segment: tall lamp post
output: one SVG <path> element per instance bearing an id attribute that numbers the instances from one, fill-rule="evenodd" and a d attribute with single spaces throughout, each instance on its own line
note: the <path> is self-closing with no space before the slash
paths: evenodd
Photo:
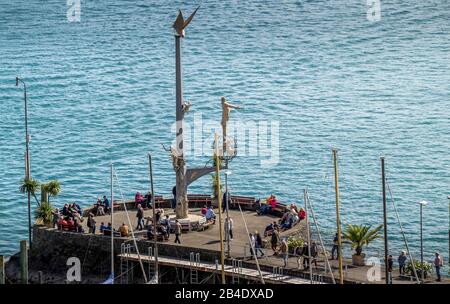
<path id="1" fill-rule="evenodd" d="M 449 261 L 449 276 L 450 274 L 450 195 L 448 196 L 447 197 L 448 201 L 448 205 L 449 209 L 448 208 L 449 222 L 448 234 L 449 240 L 449 249 L 448 253 L 449 253 L 448 257 Z"/>
<path id="2" fill-rule="evenodd" d="M 24 89 L 24 98 L 25 120 L 25 134 L 26 140 L 25 167 L 25 179 L 28 181 L 30 178 L 30 168 L 29 147 L 29 143 L 30 139 L 28 129 L 28 115 L 27 94 L 27 90 L 26 85 L 24 81 L 18 77 L 16 77 L 16 87 L 18 87 L 20 82 L 21 84 L 22 82 Z M 28 200 L 28 223 L 29 241 L 30 247 L 32 246 L 31 235 L 31 194 L 28 190 L 27 192 Z"/>
<path id="3" fill-rule="evenodd" d="M 421 260 L 421 275 L 422 285 L 424 282 L 424 271 L 423 267 L 424 263 L 423 252 L 423 207 L 427 205 L 429 203 L 425 201 L 421 201 L 420 203 L 419 201 L 420 209 L 420 242 Z"/>
<path id="4" fill-rule="evenodd" d="M 225 189 L 226 193 L 225 197 L 226 201 L 225 200 L 226 214 L 227 219 L 226 221 L 227 225 L 232 225 L 230 224 L 229 211 L 229 201 L 228 182 L 228 176 L 231 175 L 231 171 L 227 170 L 225 173 Z M 227 233 L 226 237 L 227 245 L 227 256 L 230 257 L 230 237 L 229 228 L 231 228 L 232 227 L 227 227 Z"/>

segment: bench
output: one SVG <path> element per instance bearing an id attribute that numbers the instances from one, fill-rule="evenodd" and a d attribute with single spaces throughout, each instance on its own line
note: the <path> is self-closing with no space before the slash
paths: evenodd
<path id="1" fill-rule="evenodd" d="M 111 236 L 111 230 L 107 229 L 105 230 L 103 230 L 103 235 L 106 236 Z M 114 231 L 114 235 L 112 236 L 117 237 L 122 237 L 120 232 L 118 231 Z"/>
<path id="2" fill-rule="evenodd" d="M 58 229 L 64 231 L 75 232 L 77 231 L 76 226 L 73 225 L 71 226 L 67 224 L 59 225 L 58 223 Z"/>
<path id="3" fill-rule="evenodd" d="M 271 208 L 271 213 L 280 214 L 282 215 L 287 209 L 288 211 L 288 207 L 285 205 L 281 203 L 277 203 L 276 207 L 272 209 Z"/>
<path id="4" fill-rule="evenodd" d="M 202 194 L 189 194 L 187 195 L 188 203 L 192 209 L 192 207 L 204 207 L 202 206 L 207 205 L 209 206 L 212 202 L 211 196 L 210 195 Z"/>
<path id="5" fill-rule="evenodd" d="M 205 221 L 205 222 L 198 225 L 198 231 L 203 231 L 207 229 L 211 226 L 215 224 L 214 223 L 213 221 Z"/>
<path id="6" fill-rule="evenodd" d="M 234 208 L 239 209 L 238 203 L 241 207 L 241 209 L 246 210 L 255 210 L 256 208 L 256 199 L 253 197 L 235 196 L 231 195 L 230 198 L 231 202 L 230 207 Z"/>

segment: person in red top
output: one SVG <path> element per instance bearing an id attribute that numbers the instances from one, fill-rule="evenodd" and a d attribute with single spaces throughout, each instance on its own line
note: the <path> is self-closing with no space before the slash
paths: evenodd
<path id="1" fill-rule="evenodd" d="M 62 227 L 67 225 L 67 222 L 63 216 L 62 215 L 57 223 L 59 229 L 62 229 Z"/>
<path id="2" fill-rule="evenodd" d="M 306 213 L 304 209 L 302 208 L 301 208 L 298 214 L 299 215 L 299 219 L 302 220 L 306 218 Z"/>
<path id="3" fill-rule="evenodd" d="M 278 203 L 276 199 L 275 195 L 272 194 L 268 199 L 267 202 L 271 207 L 273 210 L 277 205 Z"/>
<path id="4" fill-rule="evenodd" d="M 136 205 L 141 204 L 143 203 L 144 197 L 139 191 L 135 194 L 135 201 Z"/>

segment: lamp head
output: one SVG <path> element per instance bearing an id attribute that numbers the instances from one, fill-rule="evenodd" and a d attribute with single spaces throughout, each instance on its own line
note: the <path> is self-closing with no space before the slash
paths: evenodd
<path id="1" fill-rule="evenodd" d="M 418 203 L 424 206 L 425 206 L 429 203 L 425 201 L 421 201 Z"/>
<path id="2" fill-rule="evenodd" d="M 231 175 L 231 170 L 230 172 L 229 170 L 225 172 L 225 175 L 228 175 L 226 176 Z"/>

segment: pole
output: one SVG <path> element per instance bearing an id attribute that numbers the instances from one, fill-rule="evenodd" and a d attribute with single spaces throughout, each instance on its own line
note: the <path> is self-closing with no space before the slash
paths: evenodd
<path id="1" fill-rule="evenodd" d="M 0 285 L 5 284 L 5 260 L 3 255 L 0 255 Z"/>
<path id="2" fill-rule="evenodd" d="M 380 158 L 381 162 L 382 184 L 383 207 L 383 213 L 384 235 L 384 250 L 385 272 L 385 283 L 388 284 L 390 283 L 389 269 L 388 264 L 388 241 L 387 220 L 387 213 L 386 192 L 386 187 L 385 166 L 385 159 L 386 158 L 382 157 Z"/>
<path id="3" fill-rule="evenodd" d="M 423 248 L 423 205 L 424 204 L 420 203 L 420 241 L 421 259 L 421 275 L 422 285 L 424 282 L 424 269 Z"/>
<path id="4" fill-rule="evenodd" d="M 219 211 L 218 209 L 219 217 L 219 234 L 220 240 L 221 262 L 221 278 L 222 284 L 226 283 L 225 279 L 224 264 L 224 256 L 223 235 L 222 209 L 221 204 L 222 204 L 221 200 L 220 181 L 220 165 L 219 160 L 218 137 L 216 132 L 215 134 L 215 145 L 216 169 L 217 185 L 218 201 L 218 205 Z"/>
<path id="5" fill-rule="evenodd" d="M 152 161 L 152 157 L 150 153 L 148 154 L 149 162 L 149 166 L 150 182 L 152 198 L 153 219 L 154 239 L 154 245 L 155 251 L 154 249 L 155 267 L 155 272 L 156 282 L 159 282 L 158 263 L 158 244 L 157 239 L 156 218 L 156 214 L 155 197 L 153 180 Z"/>
<path id="6" fill-rule="evenodd" d="M 447 195 L 448 203 L 448 209 L 449 221 L 448 225 L 449 223 L 448 232 L 449 244 L 448 253 L 449 254 L 448 257 L 449 262 L 448 260 L 449 268 L 448 266 L 449 276 L 450 274 L 450 194 L 448 197 Z"/>
<path id="7" fill-rule="evenodd" d="M 24 87 L 24 101 L 25 123 L 25 132 L 26 142 L 25 165 L 25 180 L 29 180 L 31 176 L 30 171 L 30 161 L 29 144 L 30 138 L 28 128 L 28 114 L 27 93 L 27 89 L 26 85 L 24 81 L 18 77 L 16 77 L 16 85 L 17 87 L 20 81 Z M 31 193 L 29 192 L 27 193 L 28 215 L 28 229 L 30 249 L 32 246 L 32 240 L 31 231 L 32 227 L 31 220 Z"/>
<path id="8" fill-rule="evenodd" d="M 230 237 L 229 228 L 231 228 L 231 226 L 229 214 L 229 201 L 228 182 L 228 172 L 229 171 L 225 172 L 225 176 L 226 194 L 226 200 L 225 204 L 226 208 L 227 224 L 230 227 L 227 227 L 227 229 L 228 233 L 226 234 L 227 250 L 227 256 L 230 257 Z"/>
<path id="9" fill-rule="evenodd" d="M 22 284 L 28 284 L 28 256 L 27 241 L 25 240 L 21 240 L 20 243 L 20 280 Z"/>
<path id="10" fill-rule="evenodd" d="M 113 216 L 114 210 L 113 183 L 113 163 L 111 163 L 110 166 L 110 204 L 111 224 L 111 281 L 113 285 L 114 283 L 114 220 L 113 222 L 114 217 Z"/>
<path id="11" fill-rule="evenodd" d="M 307 232 L 308 252 L 308 257 L 310 280 L 310 284 L 313 284 L 312 262 L 311 249 L 311 238 L 310 234 L 309 217 L 307 205 L 307 191 L 308 190 L 304 189 L 304 198 L 306 217 L 306 228 Z"/>
<path id="12" fill-rule="evenodd" d="M 337 223 L 338 243 L 338 251 L 339 273 L 339 283 L 343 285 L 343 271 L 342 248 L 341 226 L 340 211 L 340 202 L 339 193 L 338 172 L 337 149 L 333 149 L 333 156 L 335 181 L 335 185 L 336 207 L 336 219 Z"/>

